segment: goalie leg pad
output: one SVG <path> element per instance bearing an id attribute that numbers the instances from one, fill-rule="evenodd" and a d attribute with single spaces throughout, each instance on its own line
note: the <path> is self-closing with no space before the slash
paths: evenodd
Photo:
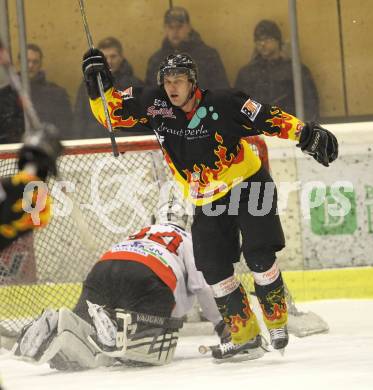
<path id="1" fill-rule="evenodd" d="M 52 309 L 47 309 L 35 320 L 25 326 L 21 334 L 14 347 L 13 352 L 15 356 L 22 358 L 38 361 L 40 357 L 40 351 L 44 351 L 49 341 L 54 334 L 55 336 L 59 317 L 58 312 Z"/>
<path id="2" fill-rule="evenodd" d="M 111 366 L 115 364 L 116 360 L 103 354 L 91 345 L 88 340 L 66 330 L 54 338 L 49 349 L 44 352 L 43 361 L 48 361 L 51 367 L 60 370 L 79 370 L 95 368 L 103 366 Z"/>
<path id="3" fill-rule="evenodd" d="M 109 366 L 114 364 L 116 360 L 104 355 L 90 344 L 87 337 L 92 333 L 92 326 L 68 309 L 62 308 L 59 312 L 59 317 L 57 335 L 49 347 L 45 352 L 43 357 L 43 361 L 51 361 L 54 368 L 61 369 L 80 369 L 95 368 L 101 366 Z"/>
<path id="4" fill-rule="evenodd" d="M 162 365 L 170 363 L 173 359 L 177 344 L 178 338 L 178 330 L 174 329 L 167 329 L 160 327 L 156 327 L 138 323 L 129 324 L 127 328 L 127 348 L 125 356 L 128 360 L 156 365 Z"/>
<path id="5" fill-rule="evenodd" d="M 41 317 L 32 324 L 26 331 L 16 346 L 15 355 L 30 360 L 31 357 L 34 363 L 42 364 L 48 362 L 50 363 L 51 367 L 63 370 L 69 369 L 71 370 L 93 368 L 100 366 L 109 366 L 114 364 L 116 360 L 102 354 L 89 343 L 88 337 L 92 331 L 92 326 L 68 309 L 62 308 L 58 312 L 53 310 L 46 310 Z M 46 323 L 51 323 L 49 334 L 41 331 L 47 328 Z M 27 343 L 32 346 L 27 348 L 26 341 L 31 340 L 31 336 L 35 336 L 36 341 Z M 41 343 L 39 334 L 46 334 Z M 39 324 L 38 329 L 33 329 Z"/>
<path id="6" fill-rule="evenodd" d="M 161 317 L 144 313 L 130 312 L 116 309 L 116 322 L 118 326 L 116 340 L 117 353 L 113 352 L 103 352 L 110 356 L 120 357 L 124 361 L 131 361 L 156 365 L 163 365 L 172 361 L 178 341 L 178 330 L 182 327 L 183 321 L 177 318 L 171 318 Z"/>

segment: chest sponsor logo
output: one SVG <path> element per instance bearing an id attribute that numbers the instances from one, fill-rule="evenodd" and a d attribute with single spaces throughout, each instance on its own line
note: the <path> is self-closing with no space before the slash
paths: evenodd
<path id="1" fill-rule="evenodd" d="M 168 106 L 166 101 L 161 99 L 154 99 L 154 101 L 153 105 L 157 107 L 160 107 L 167 108 Z"/>
<path id="2" fill-rule="evenodd" d="M 219 117 L 218 113 L 214 111 L 214 107 L 212 106 L 207 107 L 201 106 L 196 111 L 188 125 L 188 129 L 193 129 L 197 127 L 204 118 L 209 117 L 213 120 L 217 121 Z"/>
<path id="3" fill-rule="evenodd" d="M 174 115 L 172 107 L 168 107 L 166 101 L 159 99 L 155 99 L 153 105 L 147 108 L 147 115 L 152 117 L 153 118 L 157 116 L 161 116 L 163 118 L 177 119 L 175 115 Z"/>
<path id="4" fill-rule="evenodd" d="M 248 117 L 251 121 L 254 121 L 258 114 L 262 106 L 261 104 L 249 98 L 244 104 L 241 109 L 241 113 Z"/>
<path id="5" fill-rule="evenodd" d="M 170 134 L 175 135 L 180 137 L 184 137 L 188 140 L 198 139 L 205 138 L 210 136 L 210 134 L 207 128 L 204 128 L 203 124 L 199 127 L 194 129 L 176 129 L 168 127 L 163 123 L 156 129 L 156 133 L 158 138 L 162 136 L 164 137 L 165 134 Z"/>

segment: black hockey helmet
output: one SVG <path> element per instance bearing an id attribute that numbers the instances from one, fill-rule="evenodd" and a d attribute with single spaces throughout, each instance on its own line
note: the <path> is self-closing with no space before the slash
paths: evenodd
<path id="1" fill-rule="evenodd" d="M 159 69 L 157 76 L 157 81 L 159 86 L 162 86 L 164 83 L 164 76 L 168 75 L 187 74 L 188 78 L 192 83 L 197 84 L 198 80 L 198 76 L 197 65 L 190 55 L 183 53 L 178 54 L 171 54 L 166 57 L 160 64 Z"/>

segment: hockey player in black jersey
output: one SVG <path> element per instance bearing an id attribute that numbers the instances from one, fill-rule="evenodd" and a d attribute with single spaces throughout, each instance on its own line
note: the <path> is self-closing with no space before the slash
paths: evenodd
<path id="1" fill-rule="evenodd" d="M 52 124 L 40 123 L 39 127 L 30 129 L 22 138 L 23 144 L 18 153 L 18 162 L 19 172 L 13 175 L 2 177 L 0 183 L 0 251 L 6 248 L 23 235 L 38 227 L 45 226 L 50 218 L 50 197 L 42 186 L 27 187 L 28 183 L 44 181 L 48 174 L 57 174 L 56 161 L 62 150 L 62 146 L 59 140 L 57 129 Z M 21 136 L 24 132 L 23 109 L 24 102 L 8 76 L 6 69 L 11 67 L 9 54 L 0 40 L 0 102 L 5 104 L 0 104 L 0 127 L 1 133 L 0 138 L 7 136 L 8 142 L 19 142 Z M 30 212 L 25 211 L 22 206 L 22 199 L 29 203 L 31 208 L 35 208 L 35 202 L 37 198 L 46 200 L 38 216 L 39 223 L 35 224 Z"/>
<path id="2" fill-rule="evenodd" d="M 0 178 L 0 255 L 21 237 L 31 233 L 35 229 L 45 226 L 50 220 L 50 197 L 43 187 L 38 185 L 41 180 L 45 180 L 48 174 L 56 174 L 56 161 L 62 150 L 62 146 L 54 126 L 47 124 L 43 124 L 38 128 L 31 129 L 23 138 L 23 145 L 17 153 L 19 173 Z M 10 67 L 10 57 L 0 38 L 0 143 L 19 142 L 24 131 L 24 125 L 22 103 L 17 93 L 10 84 L 5 67 Z M 22 200 L 26 200 L 39 220 L 35 222 L 30 213 L 22 207 Z M 38 211 L 36 205 L 38 199 L 44 199 L 43 205 Z M 3 390 L 0 377 L 0 390 Z M 27 186 L 33 183 L 37 185 Z"/>
<path id="3" fill-rule="evenodd" d="M 125 131 L 139 122 L 154 131 L 173 176 L 183 189 L 184 195 L 196 206 L 192 229 L 193 245 L 197 268 L 201 271 L 214 292 L 216 302 L 225 321 L 230 327 L 233 343 L 230 352 L 246 343 L 260 343 L 259 327 L 242 285 L 233 277 L 233 263 L 238 261 L 240 250 L 239 234 L 242 234 L 242 248 L 245 259 L 254 276 L 256 294 L 262 307 L 264 321 L 269 331 L 273 348 L 282 350 L 288 344 L 287 313 L 282 276 L 276 261 L 276 252 L 284 248 L 285 242 L 279 217 L 276 213 L 277 195 L 273 180 L 251 148 L 246 137 L 262 134 L 297 141 L 297 147 L 326 167 L 338 157 L 338 142 L 333 134 L 316 123 L 305 123 L 279 107 L 257 102 L 245 93 L 233 89 L 212 91 L 199 89 L 197 69 L 193 59 L 185 54 L 170 55 L 160 65 L 158 76 L 158 88 L 134 88 L 130 86 L 122 92 L 113 88 L 112 77 L 104 57 L 100 51 L 91 48 L 83 57 L 83 71 L 93 113 L 101 124 L 106 125 L 104 113 L 97 83 L 97 73 L 101 74 L 113 128 Z M 228 352 L 224 350 L 222 356 Z"/>

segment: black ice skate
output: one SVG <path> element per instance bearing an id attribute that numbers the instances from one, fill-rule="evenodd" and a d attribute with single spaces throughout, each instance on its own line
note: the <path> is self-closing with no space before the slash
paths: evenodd
<path id="1" fill-rule="evenodd" d="M 279 328 L 269 329 L 270 338 L 272 347 L 277 350 L 279 350 L 282 355 L 284 352 L 284 350 L 288 343 L 289 339 L 287 328 L 286 326 Z"/>
<path id="2" fill-rule="evenodd" d="M 211 351 L 212 355 L 217 361 L 221 362 L 231 360 L 247 360 L 258 359 L 264 355 L 264 350 L 261 348 L 262 344 L 262 339 L 261 335 L 257 335 L 256 337 L 243 344 L 235 344 L 231 341 L 224 343 L 219 344 L 211 347 Z"/>

